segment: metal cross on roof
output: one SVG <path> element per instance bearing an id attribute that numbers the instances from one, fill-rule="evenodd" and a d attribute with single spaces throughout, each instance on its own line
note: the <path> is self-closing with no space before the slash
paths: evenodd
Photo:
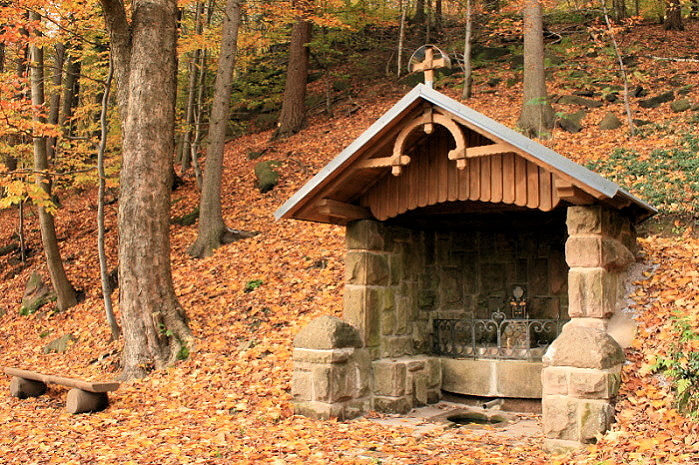
<path id="1" fill-rule="evenodd" d="M 424 73 L 425 83 L 428 87 L 433 88 L 434 82 L 434 70 L 439 68 L 450 67 L 451 63 L 447 55 L 438 48 L 432 45 L 425 45 L 421 47 L 414 53 L 409 61 L 410 71 L 412 72 L 423 71 Z M 440 57 L 435 60 L 435 50 L 439 53 Z M 419 59 L 423 57 L 425 58 L 420 62 L 414 62 L 413 59 Z"/>

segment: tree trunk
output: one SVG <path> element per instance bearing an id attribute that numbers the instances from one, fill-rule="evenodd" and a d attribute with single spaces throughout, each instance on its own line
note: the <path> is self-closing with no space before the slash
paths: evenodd
<path id="1" fill-rule="evenodd" d="M 289 60 L 282 106 L 277 129 L 273 137 L 287 137 L 299 131 L 305 122 L 305 101 L 308 73 L 309 51 L 307 46 L 311 36 L 311 23 L 300 18 L 292 27 Z"/>
<path id="2" fill-rule="evenodd" d="M 122 358 L 124 378 L 143 376 L 150 369 L 163 366 L 187 355 L 193 340 L 186 318 L 173 289 L 170 258 L 169 216 L 171 176 L 173 159 L 176 82 L 176 0 L 156 0 L 133 2 L 132 21 L 128 21 L 122 0 L 101 0 L 109 33 L 117 81 L 117 100 L 122 121 L 123 159 L 120 180 L 119 215 L 119 283 L 124 347 Z"/>
<path id="3" fill-rule="evenodd" d="M 436 31 L 441 31 L 442 27 L 443 20 L 442 9 L 442 0 L 436 0 L 435 3 L 434 26 Z"/>
<path id="4" fill-rule="evenodd" d="M 65 53 L 65 60 L 64 64 L 65 74 L 65 78 L 63 88 L 63 94 L 61 100 L 61 108 L 58 123 L 62 129 L 62 133 L 67 136 L 72 134 L 72 120 L 73 110 L 78 99 L 79 88 L 78 84 L 81 71 L 81 65 L 79 60 L 71 56 L 68 46 Z"/>
<path id="5" fill-rule="evenodd" d="M 399 37 L 397 55 L 397 70 L 396 74 L 399 78 L 401 76 L 403 63 L 402 62 L 403 52 L 405 40 L 405 28 L 406 8 L 401 4 L 401 15 L 399 31 Z"/>
<path id="6" fill-rule="evenodd" d="M 626 0 L 612 0 L 612 6 L 614 13 L 614 19 L 618 21 L 625 20 L 628 16 L 626 5 Z"/>
<path id="7" fill-rule="evenodd" d="M 59 42 L 55 46 L 54 67 L 52 71 L 51 81 L 53 86 L 49 107 L 48 118 L 48 124 L 57 125 L 59 120 L 62 76 L 65 51 L 65 46 Z M 49 161 L 54 160 L 57 138 L 55 137 L 49 137 L 47 140 L 47 157 Z"/>
<path id="8" fill-rule="evenodd" d="M 0 43 L 0 73 L 6 72 L 5 71 L 5 45 L 4 43 Z"/>
<path id="9" fill-rule="evenodd" d="M 190 61 L 188 69 L 189 75 L 185 124 L 185 132 L 183 133 L 182 140 L 180 157 L 181 165 L 181 176 L 189 170 L 191 160 L 190 154 L 192 131 L 192 126 L 194 119 L 194 106 L 196 94 L 197 70 L 197 66 L 201 52 L 201 49 L 196 49 L 191 55 Z M 203 22 L 202 17 L 204 5 L 202 1 L 197 1 L 195 16 L 195 34 L 200 35 L 202 31 Z"/>
<path id="10" fill-rule="evenodd" d="M 413 21 L 417 24 L 423 24 L 425 21 L 425 0 L 417 0 L 416 2 L 416 6 L 415 17 L 414 15 Z"/>
<path id="11" fill-rule="evenodd" d="M 121 332 L 114 315 L 111 298 L 112 289 L 110 283 L 108 266 L 105 248 L 104 201 L 106 180 L 104 169 L 104 155 L 106 146 L 107 134 L 107 113 L 109 105 L 109 99 L 113 74 L 113 63 L 110 57 L 109 69 L 104 91 L 102 97 L 100 117 L 100 143 L 98 149 L 98 157 L 97 164 L 99 180 L 98 187 L 98 212 L 97 216 L 98 232 L 98 239 L 97 237 L 101 282 L 106 316 L 110 329 L 112 340 L 118 340 Z"/>
<path id="12" fill-rule="evenodd" d="M 677 30 L 679 31 L 684 30 L 684 27 L 681 14 L 681 5 L 680 0 L 666 0 L 666 18 L 664 28 L 667 30 Z"/>
<path id="13" fill-rule="evenodd" d="M 226 127 L 228 122 L 232 89 L 233 75 L 237 50 L 237 40 L 240 21 L 240 0 L 227 0 L 226 10 L 223 27 L 220 52 L 208 135 L 209 143 L 203 180 L 198 227 L 198 237 L 189 250 L 190 255 L 201 258 L 211 255 L 214 249 L 221 245 L 222 237 L 226 231 L 221 209 L 221 181 Z"/>
<path id="14" fill-rule="evenodd" d="M 466 0 L 466 21 L 464 47 L 464 77 L 462 97 L 463 99 L 467 99 L 471 98 L 472 92 L 472 65 L 471 61 L 472 33 L 472 23 L 471 0 Z"/>
<path id="15" fill-rule="evenodd" d="M 77 302 L 75 292 L 65 273 L 57 240 L 53 216 L 42 205 L 38 205 L 40 227 L 42 242 L 47 261 L 47 265 L 53 287 L 57 297 L 57 306 L 61 311 L 74 306 Z M 33 43 L 30 48 L 31 58 L 31 72 L 30 76 L 32 105 L 36 107 L 44 106 L 44 85 L 43 50 Z M 33 138 L 34 154 L 34 170 L 38 172 L 48 170 L 48 164 L 46 148 L 46 138 L 36 134 Z M 46 192 L 49 199 L 51 195 L 51 186 L 49 181 L 45 176 L 37 175 L 37 185 Z M 31 13 L 31 20 L 40 21 L 41 17 L 38 13 Z M 44 123 L 44 118 L 38 115 L 34 115 L 33 120 L 40 123 Z"/>
<path id="16" fill-rule="evenodd" d="M 518 124 L 529 137 L 550 137 L 550 131 L 553 127 L 554 119 L 554 112 L 548 100 L 545 78 L 542 9 L 539 0 L 525 0 L 524 7 L 524 63 L 523 86 L 523 104 Z"/>

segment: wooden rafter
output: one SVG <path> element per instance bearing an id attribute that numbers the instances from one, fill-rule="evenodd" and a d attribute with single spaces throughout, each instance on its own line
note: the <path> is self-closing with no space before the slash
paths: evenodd
<path id="1" fill-rule="evenodd" d="M 331 199 L 326 198 L 318 201 L 318 209 L 319 213 L 335 218 L 351 221 L 359 219 L 364 219 L 372 217 L 371 213 L 368 208 Z"/>

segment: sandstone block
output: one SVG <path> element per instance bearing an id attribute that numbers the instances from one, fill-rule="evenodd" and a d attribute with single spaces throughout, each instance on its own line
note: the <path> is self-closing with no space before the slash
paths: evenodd
<path id="1" fill-rule="evenodd" d="M 567 381 L 569 369 L 564 367 L 547 367 L 542 370 L 542 391 L 544 396 L 555 395 L 566 395 L 568 392 L 568 385 Z"/>
<path id="2" fill-rule="evenodd" d="M 605 432 L 608 430 L 613 420 L 614 409 L 608 402 L 602 401 L 591 401 L 580 401 L 578 408 L 579 440 L 584 443 L 591 443 L 596 441 L 596 436 Z"/>
<path id="3" fill-rule="evenodd" d="M 428 389 L 427 394 L 427 404 L 431 404 L 439 402 L 441 398 L 442 394 L 441 389 Z"/>
<path id="4" fill-rule="evenodd" d="M 573 450 L 579 449 L 583 447 L 583 444 L 576 440 L 565 440 L 545 438 L 543 444 L 543 449 L 550 453 L 559 454 L 563 454 Z"/>
<path id="5" fill-rule="evenodd" d="M 414 354 L 413 353 L 413 340 L 411 336 L 386 336 L 381 341 L 381 356 L 384 358 L 396 358 Z"/>
<path id="6" fill-rule="evenodd" d="M 378 346 L 380 337 L 380 317 L 383 306 L 381 294 L 378 289 L 364 286 L 346 285 L 344 295 L 344 309 L 343 316 L 350 324 L 356 328 L 367 347 L 374 347 Z"/>
<path id="7" fill-rule="evenodd" d="M 47 385 L 44 383 L 39 381 L 31 380 L 13 376 L 10 383 L 10 392 L 11 396 L 21 399 L 25 399 L 29 397 L 38 397 L 44 394 L 47 389 Z"/>
<path id="8" fill-rule="evenodd" d="M 581 327 L 572 327 L 566 326 L 561 333 L 548 348 L 542 359 L 545 366 L 567 366 L 581 368 L 605 369 L 614 367 L 624 362 L 624 353 L 618 343 L 605 332 L 593 328 Z"/>
<path id="9" fill-rule="evenodd" d="M 624 270 L 634 261 L 634 257 L 632 253 L 617 240 L 605 236 L 591 234 L 587 235 L 578 235 L 570 236 L 566 242 L 566 261 L 570 267 L 599 267 L 609 270 Z"/>
<path id="10" fill-rule="evenodd" d="M 406 364 L 402 362 L 398 362 L 382 360 L 373 361 L 372 365 L 374 380 L 374 393 L 379 396 L 387 396 L 396 397 L 405 395 L 406 375 Z"/>
<path id="11" fill-rule="evenodd" d="M 66 398 L 66 409 L 69 413 L 74 414 L 93 412 L 104 410 L 109 405 L 108 394 L 104 392 L 100 393 L 96 393 L 85 391 L 78 389 L 70 389 Z"/>
<path id="12" fill-rule="evenodd" d="M 585 317 L 608 318 L 614 313 L 617 299 L 617 275 L 602 268 L 571 268 L 569 272 L 569 305 L 568 312 L 570 317 Z"/>
<path id="13" fill-rule="evenodd" d="M 294 347 L 298 348 L 315 349 L 329 349 L 351 347 L 362 347 L 362 341 L 360 336 L 356 329 L 351 325 L 336 317 L 330 316 L 322 316 L 313 320 L 303 328 L 296 336 L 294 340 Z"/>
<path id="14" fill-rule="evenodd" d="M 312 374 L 308 371 L 294 370 L 292 375 L 291 386 L 291 391 L 294 401 L 309 401 L 314 400 L 313 391 L 313 379 Z"/>
<path id="15" fill-rule="evenodd" d="M 603 370 L 581 369 L 571 369 L 569 377 L 569 387 L 570 395 L 579 398 L 611 399 L 617 395 L 621 381 L 620 372 L 620 368 Z"/>
<path id="16" fill-rule="evenodd" d="M 332 349 L 314 349 L 296 348 L 293 352 L 293 357 L 295 364 L 324 364 L 343 363 L 349 360 L 356 350 L 354 348 Z"/>
<path id="17" fill-rule="evenodd" d="M 542 394 L 542 364 L 539 362 L 532 362 L 521 360 L 501 360 L 494 364 L 494 368 L 496 373 L 496 390 L 499 396 L 509 397 L 532 398 L 540 398 Z"/>
<path id="18" fill-rule="evenodd" d="M 294 413 L 296 414 L 305 416 L 310 418 L 326 420 L 333 418 L 343 419 L 344 407 L 342 404 L 333 404 L 324 402 L 312 401 L 306 402 L 294 402 Z"/>
<path id="19" fill-rule="evenodd" d="M 387 231 L 384 225 L 379 222 L 371 220 L 360 220 L 349 223 L 346 228 L 346 241 L 347 249 L 352 250 L 370 250 L 379 251 L 383 250 L 387 244 Z"/>
<path id="20" fill-rule="evenodd" d="M 442 382 L 442 367 L 440 359 L 435 357 L 430 357 L 426 359 L 425 372 L 427 376 L 427 382 L 428 388 L 435 388 L 440 389 Z"/>
<path id="21" fill-rule="evenodd" d="M 346 254 L 345 264 L 346 268 L 345 280 L 347 284 L 370 285 L 384 286 L 389 284 L 389 276 L 388 256 L 383 254 L 359 251 L 351 251 Z"/>
<path id="22" fill-rule="evenodd" d="M 423 373 L 416 373 L 413 377 L 413 405 L 417 405 L 419 406 L 426 405 L 428 401 L 427 389 L 427 376 Z"/>
<path id="23" fill-rule="evenodd" d="M 579 435 L 577 413 L 577 402 L 565 396 L 545 396 L 542 400 L 542 415 L 543 431 L 546 438 L 575 441 L 573 440 L 578 440 Z"/>
<path id="24" fill-rule="evenodd" d="M 410 399 L 406 396 L 397 397 L 375 396 L 373 399 L 373 407 L 377 412 L 388 413 L 397 413 L 404 414 L 408 412 L 412 407 Z"/>

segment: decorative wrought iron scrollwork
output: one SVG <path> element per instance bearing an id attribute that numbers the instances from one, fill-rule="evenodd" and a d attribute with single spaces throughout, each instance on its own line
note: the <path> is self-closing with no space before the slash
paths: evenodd
<path id="1" fill-rule="evenodd" d="M 433 319 L 433 350 L 435 354 L 456 357 L 518 359 L 540 359 L 548 345 L 559 335 L 565 321 L 560 316 L 560 311 L 558 318 L 529 318 L 527 299 L 523 290 L 517 286 L 513 291 L 512 298 L 503 303 L 502 308 L 491 313 L 489 318 Z M 505 309 L 510 310 L 508 316 Z"/>

